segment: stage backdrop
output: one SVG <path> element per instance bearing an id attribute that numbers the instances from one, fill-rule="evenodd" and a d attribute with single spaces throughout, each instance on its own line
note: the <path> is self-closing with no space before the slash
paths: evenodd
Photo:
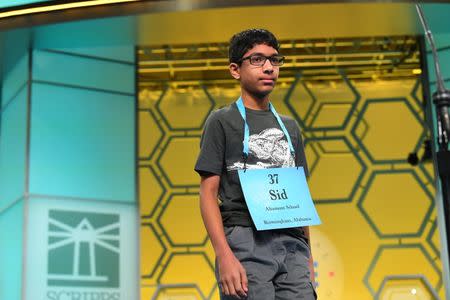
<path id="1" fill-rule="evenodd" d="M 136 109 L 134 47 L 82 47 L 46 47 L 45 39 L 54 41 L 58 38 L 49 31 L 38 31 L 18 30 L 7 35 L 4 41 L 8 51 L 4 52 L 0 120 L 0 266 L 0 300 L 66 299 L 138 299 L 138 216 L 135 163 L 136 152 L 135 121 Z M 35 45 L 29 38 L 33 33 Z"/>
<path id="2" fill-rule="evenodd" d="M 391 299 L 398 296 L 419 299 L 437 299 L 437 293 L 443 299 L 444 295 L 439 254 L 439 239 L 434 202 L 434 171 L 430 161 L 414 167 L 405 162 L 407 155 L 415 150 L 423 153 L 422 145 L 428 134 L 424 121 L 421 79 L 360 82 L 350 81 L 343 74 L 339 81 L 314 84 L 298 79 L 291 85 L 280 85 L 271 97 L 279 112 L 294 117 L 302 128 L 306 143 L 306 153 L 311 174 L 309 184 L 323 224 L 312 229 L 311 236 L 319 298 L 328 300 L 351 299 Z M 206 118 L 211 111 L 234 101 L 239 95 L 238 87 L 218 89 L 200 88 L 183 89 L 169 86 L 162 92 L 140 91 L 139 103 L 139 194 L 141 214 L 141 249 L 142 299 L 219 299 L 214 278 L 214 254 L 201 220 L 199 209 L 199 176 L 192 170 L 199 150 L 200 135 Z"/>

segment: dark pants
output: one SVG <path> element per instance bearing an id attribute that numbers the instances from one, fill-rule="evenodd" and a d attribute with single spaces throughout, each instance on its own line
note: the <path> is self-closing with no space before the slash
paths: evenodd
<path id="1" fill-rule="evenodd" d="M 293 300 L 298 299 L 313 300 L 317 299 L 316 293 L 310 280 L 309 262 L 310 252 L 309 248 L 305 240 L 299 237 L 292 236 L 279 231 L 257 231 L 251 227 L 234 226 L 225 228 L 226 237 L 231 249 L 246 270 L 249 290 L 247 300 Z M 221 300 L 226 300 L 237 299 L 230 296 L 226 296 L 220 291 Z M 216 262 L 216 279 L 219 273 Z"/>

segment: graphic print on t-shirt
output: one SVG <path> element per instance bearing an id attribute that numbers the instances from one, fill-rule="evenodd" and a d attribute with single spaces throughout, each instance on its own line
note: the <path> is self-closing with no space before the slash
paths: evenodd
<path id="1" fill-rule="evenodd" d="M 250 135 L 249 140 L 249 156 L 254 159 L 247 161 L 246 168 L 249 169 L 257 169 L 277 167 L 291 167 L 295 166 L 294 158 L 290 152 L 288 142 L 285 140 L 283 131 L 277 128 L 268 128 L 257 134 Z M 244 169 L 244 161 L 238 161 L 226 167 L 228 171 Z"/>

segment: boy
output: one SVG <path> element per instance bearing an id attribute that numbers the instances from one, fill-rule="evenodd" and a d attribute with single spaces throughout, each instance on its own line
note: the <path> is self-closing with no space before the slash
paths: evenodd
<path id="1" fill-rule="evenodd" d="M 240 183 L 238 169 L 271 168 L 302 166 L 307 174 L 307 166 L 300 131 L 295 121 L 290 118 L 281 116 L 282 125 L 270 109 L 269 96 L 275 86 L 284 57 L 278 55 L 279 45 L 274 35 L 267 30 L 259 29 L 251 29 L 236 34 L 230 39 L 229 57 L 230 63 L 229 67 L 232 77 L 240 82 L 241 94 L 239 101 L 211 113 L 206 123 L 201 142 L 201 150 L 195 168 L 201 177 L 200 192 L 200 207 L 204 223 L 216 255 L 216 275 L 219 285 L 221 299 L 277 300 L 316 299 L 313 284 L 313 267 L 309 244 L 309 227 L 257 231 L 248 210 Z M 243 153 L 243 142 L 247 138 L 248 151 Z M 244 136 L 244 129 L 249 128 L 249 134 Z M 286 137 L 287 132 L 291 140 Z"/>

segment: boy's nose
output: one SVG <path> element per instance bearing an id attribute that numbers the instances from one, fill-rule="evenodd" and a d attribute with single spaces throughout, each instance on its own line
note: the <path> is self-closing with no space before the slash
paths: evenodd
<path id="1" fill-rule="evenodd" d="M 267 59 L 262 67 L 263 67 L 263 72 L 266 73 L 272 73 L 273 71 L 273 66 L 270 61 L 271 60 Z"/>

